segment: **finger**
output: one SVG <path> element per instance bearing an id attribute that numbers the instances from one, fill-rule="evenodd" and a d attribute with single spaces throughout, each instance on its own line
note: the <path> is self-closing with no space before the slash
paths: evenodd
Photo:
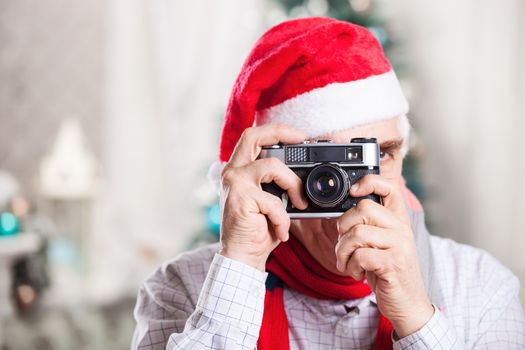
<path id="1" fill-rule="evenodd" d="M 302 180 L 289 168 L 281 161 L 276 158 L 265 158 L 263 159 L 259 159 L 239 169 L 239 171 L 251 177 L 257 184 L 264 183 L 269 183 L 273 181 L 282 189 L 286 191 L 291 201 L 295 207 L 302 210 L 307 207 L 308 203 L 304 193 Z"/>
<path id="2" fill-rule="evenodd" d="M 348 231 L 353 227 L 360 224 L 376 226 L 382 228 L 393 228 L 400 227 L 402 223 L 397 216 L 385 207 L 369 199 L 364 199 L 359 201 L 357 205 L 343 213 L 338 219 L 338 225 L 339 235 L 341 235 Z"/>
<path id="3" fill-rule="evenodd" d="M 374 293 L 376 292 L 377 278 L 377 277 L 374 273 L 370 272 L 366 272 L 366 278 L 368 283 L 370 287 Z"/>
<path id="4" fill-rule="evenodd" d="M 289 237 L 290 220 L 288 215 L 285 210 L 281 201 L 278 197 L 262 190 L 256 188 L 251 195 L 255 200 L 261 213 L 265 215 L 270 221 L 272 223 L 276 238 L 282 241 L 287 241 Z"/>
<path id="5" fill-rule="evenodd" d="M 360 179 L 357 183 L 353 184 L 350 189 L 350 195 L 357 197 L 362 197 L 374 193 L 382 197 L 383 205 L 397 214 L 406 219 L 406 210 L 402 193 L 397 183 L 390 179 L 388 179 L 379 175 L 369 174 Z"/>
<path id="6" fill-rule="evenodd" d="M 341 236 L 335 247 L 335 251 L 338 263 L 337 266 L 344 270 L 344 268 L 352 255 L 357 249 L 365 247 L 380 249 L 388 249 L 396 244 L 395 236 L 391 231 L 368 225 L 358 224 L 353 227 L 346 233 Z"/>
<path id="7" fill-rule="evenodd" d="M 372 272 L 380 278 L 381 272 L 386 271 L 390 269 L 391 261 L 390 251 L 371 248 L 359 248 L 354 253 L 348 262 L 345 271 L 352 277 L 357 280 L 362 280 L 367 272 Z"/>
<path id="8" fill-rule="evenodd" d="M 259 154 L 262 146 L 267 146 L 276 144 L 280 142 L 290 144 L 302 142 L 307 136 L 305 133 L 285 124 L 272 123 L 256 127 L 253 127 L 245 129 L 234 150 L 230 159 L 229 164 L 234 167 L 239 167 L 247 164 L 255 160 Z"/>

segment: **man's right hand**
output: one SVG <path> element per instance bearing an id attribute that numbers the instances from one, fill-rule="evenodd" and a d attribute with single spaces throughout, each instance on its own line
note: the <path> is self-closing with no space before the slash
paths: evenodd
<path id="1" fill-rule="evenodd" d="M 269 183 L 273 181 L 280 187 L 286 191 L 295 208 L 305 209 L 308 203 L 304 195 L 301 179 L 283 163 L 277 158 L 257 159 L 262 147 L 276 144 L 280 142 L 290 144 L 302 142 L 306 137 L 304 133 L 287 125 L 279 124 L 267 124 L 262 126 L 249 128 L 244 131 L 234 150 L 229 162 L 225 166 L 221 174 L 221 246 L 220 255 L 243 262 L 264 272 L 267 258 L 273 249 L 282 241 L 288 241 L 290 221 L 289 217 L 280 199 L 276 196 L 262 190 L 261 183 Z"/>

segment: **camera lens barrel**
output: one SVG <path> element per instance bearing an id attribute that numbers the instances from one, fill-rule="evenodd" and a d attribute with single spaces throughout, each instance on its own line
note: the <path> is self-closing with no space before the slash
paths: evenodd
<path id="1" fill-rule="evenodd" d="M 347 198 L 350 185 L 350 181 L 347 173 L 342 168 L 335 164 L 326 163 L 317 166 L 308 174 L 305 186 L 307 195 L 311 201 L 320 207 L 327 208 L 333 207 L 337 205 Z"/>

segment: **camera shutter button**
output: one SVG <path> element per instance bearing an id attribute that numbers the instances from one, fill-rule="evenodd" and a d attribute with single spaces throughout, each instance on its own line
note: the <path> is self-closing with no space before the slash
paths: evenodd
<path id="1" fill-rule="evenodd" d="M 351 143 L 376 143 L 377 141 L 377 139 L 375 138 L 352 138 L 351 141 Z"/>

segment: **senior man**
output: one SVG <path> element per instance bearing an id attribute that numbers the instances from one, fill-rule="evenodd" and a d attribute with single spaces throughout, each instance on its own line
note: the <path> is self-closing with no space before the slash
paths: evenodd
<path id="1" fill-rule="evenodd" d="M 406 189 L 402 176 L 402 162 L 406 152 L 409 127 L 406 115 L 409 109 L 397 79 L 378 42 L 364 27 L 327 18 L 309 18 L 284 22 L 272 28 L 259 39 L 243 66 L 232 91 L 221 138 L 220 161 L 210 172 L 212 178 L 220 175 L 220 193 L 222 214 L 220 243 L 182 254 L 160 267 L 141 287 L 135 311 L 137 324 L 132 349 L 497 349 L 525 349 L 525 317 L 518 298 L 519 283 L 509 270 L 484 251 L 430 235 L 425 228 L 423 211 L 417 199 Z M 367 175 L 349 189 L 350 196 L 359 197 L 374 193 L 382 197 L 382 205 L 366 199 L 336 219 L 290 220 L 279 198 L 262 190 L 261 184 L 273 181 L 285 190 L 296 208 L 304 210 L 308 204 L 300 177 L 275 158 L 257 159 L 262 147 L 279 143 L 292 144 L 306 140 L 329 139 L 334 143 L 347 143 L 354 137 L 375 137 L 380 145 L 380 175 Z"/>

